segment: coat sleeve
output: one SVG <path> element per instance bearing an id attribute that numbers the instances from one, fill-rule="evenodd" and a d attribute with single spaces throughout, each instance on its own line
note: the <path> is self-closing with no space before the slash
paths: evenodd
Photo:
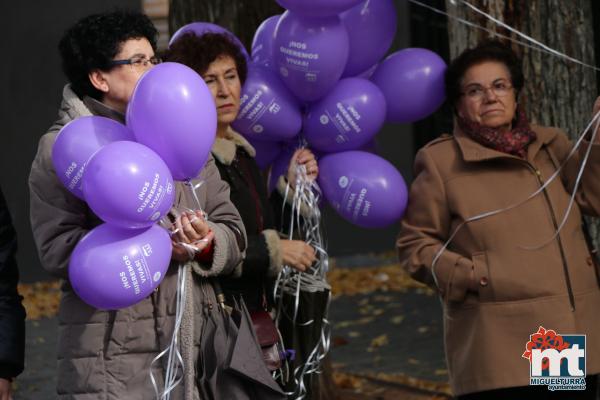
<path id="1" fill-rule="evenodd" d="M 441 296 L 449 301 L 462 301 L 472 284 L 471 280 L 472 260 L 448 249 L 444 249 L 432 272 L 432 265 L 434 258 L 449 237 L 451 226 L 451 216 L 447 201 L 444 183 L 435 163 L 425 148 L 418 152 L 415 163 L 415 179 L 410 190 L 407 210 L 401 224 L 401 229 L 397 239 L 396 246 L 401 264 L 411 275 L 415 279 L 435 288 L 434 272 L 437 279 L 438 290 Z"/>
<path id="2" fill-rule="evenodd" d="M 600 144 L 594 143 L 591 147 L 589 155 L 575 198 L 577 203 L 584 214 L 599 217 L 600 213 Z M 561 172 L 561 177 L 564 185 L 568 192 L 572 194 L 583 159 L 590 144 L 588 141 L 583 141 L 572 157 L 566 161 Z M 557 135 L 551 146 L 560 163 L 564 163 L 573 147 L 573 143 L 568 138 L 564 132 L 560 131 Z"/>
<path id="3" fill-rule="evenodd" d="M 16 236 L 5 200 L 0 190 L 0 378 L 8 379 L 15 377 L 23 371 L 24 363 L 25 328 L 25 311 L 21 303 L 22 297 L 18 294 L 17 285 L 19 276 L 16 261 L 17 241 Z"/>
<path id="4" fill-rule="evenodd" d="M 234 271 L 232 276 L 236 278 L 241 278 L 257 276 L 266 276 L 270 278 L 276 277 L 282 269 L 282 258 L 279 232 L 273 229 L 265 229 L 260 234 L 254 235 L 248 235 L 248 245 L 243 263 L 238 266 Z"/>
<path id="5" fill-rule="evenodd" d="M 207 198 L 204 210 L 208 217 L 208 224 L 215 234 L 213 259 L 210 265 L 194 262 L 194 271 L 201 276 L 213 276 L 231 273 L 237 265 L 241 263 L 247 247 L 247 239 L 245 229 L 239 213 L 231 201 L 229 185 L 221 179 L 219 172 L 211 155 L 202 172 L 202 178 L 206 186 Z"/>
<path id="6" fill-rule="evenodd" d="M 51 152 L 55 134 L 49 133 L 41 138 L 38 148 L 38 152 L 33 162 L 29 178 L 30 200 L 30 219 L 34 238 L 42 265 L 51 274 L 60 278 L 67 279 L 68 275 L 68 264 L 71 253 L 78 242 L 91 228 L 90 218 L 91 214 L 85 202 L 72 195 L 62 184 L 56 175 L 51 159 Z"/>

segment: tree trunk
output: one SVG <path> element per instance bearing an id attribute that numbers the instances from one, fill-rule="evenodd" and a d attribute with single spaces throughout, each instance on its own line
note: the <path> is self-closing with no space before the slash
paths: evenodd
<path id="1" fill-rule="evenodd" d="M 523 60 L 523 70 L 525 78 L 525 86 L 518 101 L 526 111 L 531 122 L 546 126 L 554 126 L 564 129 L 572 139 L 582 132 L 591 119 L 592 106 L 597 94 L 596 74 L 594 70 L 557 57 L 553 55 L 513 43 L 512 47 Z M 515 0 L 468 0 L 475 6 L 510 26 L 556 50 L 588 64 L 595 65 L 593 24 L 591 2 L 587 0 L 535 0 L 531 1 Z M 491 37 L 490 33 L 463 24 L 453 19 L 448 19 L 448 27 L 451 59 L 468 47 L 472 47 L 482 40 Z M 478 14 L 457 0 L 454 6 L 451 0 L 446 0 L 446 8 L 449 14 L 460 17 L 490 30 L 523 42 L 524 40 L 509 32 L 483 16 Z M 597 221 L 591 221 L 588 225 L 597 248 L 600 240 L 600 226 Z"/>
<path id="2" fill-rule="evenodd" d="M 229 30 L 240 39 L 245 46 L 249 49 L 255 32 L 261 22 L 272 15 L 281 14 L 284 10 L 273 0 L 250 0 L 246 1 L 234 0 L 169 0 L 169 30 L 171 35 L 182 26 L 191 22 L 200 21 L 215 23 Z"/>

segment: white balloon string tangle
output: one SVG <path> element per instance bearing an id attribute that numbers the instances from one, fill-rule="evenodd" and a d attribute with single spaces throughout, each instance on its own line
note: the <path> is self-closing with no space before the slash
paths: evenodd
<path id="1" fill-rule="evenodd" d="M 328 267 L 328 256 L 321 232 L 320 222 L 321 216 L 318 203 L 321 195 L 320 189 L 314 180 L 309 178 L 304 165 L 296 165 L 296 178 L 293 193 L 289 229 L 287 236 L 291 241 L 294 237 L 294 233 L 298 230 L 302 239 L 314 248 L 317 256 L 316 261 L 307 272 L 298 272 L 286 264 L 277 278 L 274 291 L 277 302 L 276 321 L 278 325 L 283 317 L 287 318 L 295 327 L 304 327 L 312 325 L 316 322 L 315 318 L 304 321 L 298 321 L 298 314 L 300 306 L 301 292 L 328 292 L 325 308 L 323 315 L 319 340 L 309 354 L 304 363 L 296 367 L 293 372 L 294 390 L 286 394 L 292 398 L 298 400 L 304 399 L 307 393 L 306 382 L 311 376 L 320 372 L 319 365 L 329 350 L 330 342 L 330 327 L 327 317 L 331 296 L 330 287 L 326 280 L 326 274 Z M 293 315 L 289 315 L 284 305 L 284 294 L 293 295 Z M 291 192 L 289 182 L 284 193 L 284 210 Z M 282 216 L 286 213 L 282 209 Z"/>
<path id="2" fill-rule="evenodd" d="M 565 159 L 557 169 L 543 185 L 524 199 L 507 207 L 486 212 L 467 218 L 458 225 L 448 239 L 436 254 L 432 262 L 431 270 L 434 281 L 437 287 L 440 287 L 437 277 L 436 270 L 437 262 L 459 231 L 468 223 L 476 221 L 505 212 L 520 206 L 544 191 L 560 174 L 562 170 L 568 161 L 577 151 L 580 146 L 583 142 L 587 133 L 592 126 L 597 127 L 600 122 L 600 112 L 597 112 L 587 126 L 579 136 L 578 139 Z M 578 172 L 577 185 L 581 176 L 595 137 L 595 132 L 594 132 L 585 156 Z M 570 205 L 563 219 L 563 224 L 569 214 L 571 208 Z M 573 188 L 575 193 L 577 187 Z"/>
<path id="3" fill-rule="evenodd" d="M 185 297 L 186 275 L 184 270 L 185 266 L 181 264 L 178 268 L 177 289 L 176 312 L 176 320 L 174 330 L 168 347 L 166 348 L 153 359 L 150 365 L 150 377 L 156 396 L 156 400 L 169 400 L 171 393 L 182 380 L 184 375 L 184 363 L 179 348 L 178 339 L 179 331 L 183 315 L 185 304 Z M 160 394 L 157 383 L 152 371 L 153 365 L 168 354 L 165 373 L 164 384 L 164 390 Z M 177 379 L 177 371 L 182 371 Z"/>
<path id="4" fill-rule="evenodd" d="M 526 250 L 536 250 L 541 248 L 554 241 L 566 223 L 573 206 L 584 170 L 588 160 L 591 150 L 596 138 L 598 129 L 600 126 L 600 118 L 598 118 L 598 114 L 596 114 L 594 119 L 597 119 L 594 125 L 590 139 L 586 149 L 586 151 L 579 168 L 576 180 L 570 196 L 569 204 L 561 222 L 552 236 L 546 241 L 539 245 L 530 247 L 521 247 Z M 586 137 L 586 131 L 582 137 Z"/>
<path id="5" fill-rule="evenodd" d="M 451 14 L 439 9 L 416 0 L 408 0 L 408 1 L 437 13 L 442 14 L 449 18 L 471 27 L 485 31 L 493 35 L 510 41 L 525 47 L 562 58 L 587 68 L 590 68 L 596 71 L 600 71 L 600 68 L 584 62 L 553 49 L 544 44 L 513 28 L 501 21 L 488 14 L 469 3 L 463 0 L 457 0 L 490 20 L 530 42 L 534 44 L 529 44 L 501 34 L 490 29 Z M 451 1 L 452 4 L 456 6 L 456 1 Z"/>
<path id="6" fill-rule="evenodd" d="M 202 206 L 196 192 L 196 190 L 202 186 L 206 181 L 202 180 L 195 184 L 191 180 L 183 181 L 184 186 L 188 189 L 194 200 L 196 210 L 185 207 L 184 211 L 188 212 L 194 215 L 187 224 L 182 224 L 181 228 L 173 228 L 173 224 L 167 227 L 172 237 L 185 227 L 189 226 L 200 218 L 197 216 L 195 211 L 200 211 L 203 219 L 208 220 L 207 214 L 203 211 Z M 176 245 L 183 247 L 187 254 L 189 259 L 193 259 L 200 250 L 195 245 L 206 243 L 206 239 L 203 238 L 191 243 L 180 242 L 175 242 Z M 176 218 L 179 218 L 180 214 L 179 210 L 175 210 Z"/>

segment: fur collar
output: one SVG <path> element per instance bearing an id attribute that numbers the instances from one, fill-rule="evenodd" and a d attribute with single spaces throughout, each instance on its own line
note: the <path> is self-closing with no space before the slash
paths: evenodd
<path id="1" fill-rule="evenodd" d="M 241 135 L 229 128 L 227 132 L 227 137 L 223 138 L 217 137 L 213 145 L 211 150 L 215 158 L 224 165 L 231 165 L 236 156 L 237 147 L 243 148 L 251 157 L 255 157 L 256 152 L 252 145 L 243 137 Z"/>

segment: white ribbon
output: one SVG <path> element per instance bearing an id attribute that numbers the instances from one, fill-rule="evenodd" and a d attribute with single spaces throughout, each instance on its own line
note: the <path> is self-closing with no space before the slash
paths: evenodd
<path id="1" fill-rule="evenodd" d="M 305 327 L 314 324 L 317 320 L 298 321 L 298 314 L 301 292 L 320 292 L 329 291 L 321 327 L 320 339 L 310 353 L 304 363 L 293 370 L 294 391 L 287 393 L 290 398 L 298 400 L 304 399 L 307 393 L 307 385 L 306 380 L 320 373 L 320 363 L 329 351 L 331 329 L 327 318 L 331 295 L 331 287 L 326 281 L 326 273 L 329 266 L 328 257 L 320 226 L 321 216 L 319 208 L 319 200 L 321 196 L 321 191 L 316 182 L 308 177 L 305 166 L 296 164 L 296 178 L 294 195 L 291 201 L 292 205 L 288 238 L 293 239 L 296 227 L 300 232 L 302 239 L 316 250 L 316 262 L 305 272 L 299 272 L 287 265 L 283 267 L 276 281 L 274 292 L 277 303 L 276 314 L 277 325 L 283 317 L 291 320 L 294 326 Z M 283 303 L 283 296 L 286 292 L 294 297 L 293 315 L 287 315 Z M 281 213 L 283 217 L 286 202 L 290 194 L 290 187 L 288 183 L 284 195 L 284 208 Z M 308 216 L 301 213 L 301 209 L 309 210 Z"/>
<path id="2" fill-rule="evenodd" d="M 185 265 L 178 266 L 177 290 L 176 311 L 175 325 L 169 346 L 166 348 L 153 359 L 150 365 L 150 377 L 156 396 L 156 400 L 169 400 L 172 391 L 180 384 L 183 379 L 184 373 L 184 363 L 180 351 L 178 341 L 179 332 L 184 311 L 185 305 L 186 280 Z M 164 390 L 160 393 L 152 371 L 153 364 L 166 355 L 168 355 L 164 383 Z M 179 369 L 181 372 L 178 379 L 177 377 Z"/>

